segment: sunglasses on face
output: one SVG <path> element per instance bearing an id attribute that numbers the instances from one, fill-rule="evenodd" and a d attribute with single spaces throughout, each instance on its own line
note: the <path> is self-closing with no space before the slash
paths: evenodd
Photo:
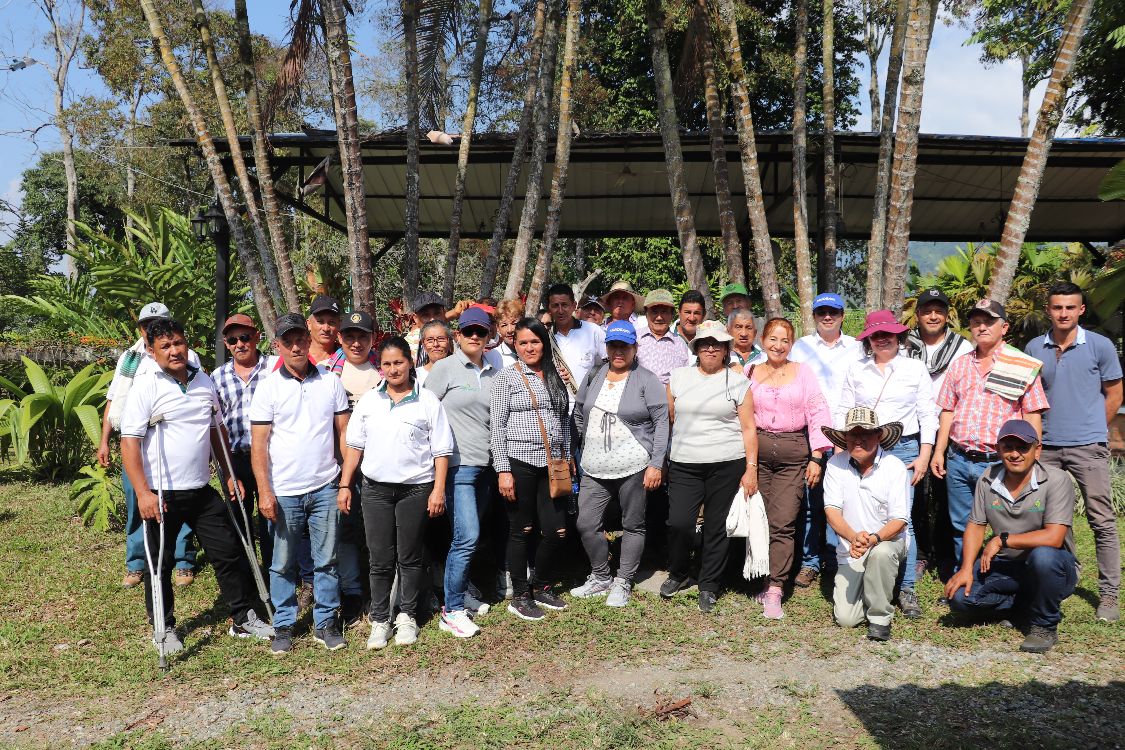
<path id="1" fill-rule="evenodd" d="M 884 331 L 872 333 L 870 336 L 871 339 L 890 339 L 895 337 L 895 334 Z"/>
<path id="2" fill-rule="evenodd" d="M 236 336 L 227 336 L 225 340 L 227 344 L 233 346 L 237 343 L 247 343 L 253 338 L 253 334 L 241 334 Z"/>
<path id="3" fill-rule="evenodd" d="M 1018 442 L 1014 441 L 1010 442 L 1005 441 L 998 446 L 1001 453 L 1017 452 L 1022 455 L 1028 453 L 1035 445 L 1022 442 Z"/>
<path id="4" fill-rule="evenodd" d="M 462 335 L 466 337 L 487 338 L 489 334 L 488 329 L 477 326 L 468 326 L 461 329 Z"/>

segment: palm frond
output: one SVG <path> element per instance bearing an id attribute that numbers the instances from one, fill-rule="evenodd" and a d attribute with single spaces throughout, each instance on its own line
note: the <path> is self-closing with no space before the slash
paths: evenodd
<path id="1" fill-rule="evenodd" d="M 459 3 L 455 0 L 420 0 L 416 3 L 417 21 L 416 25 L 417 33 L 418 67 L 417 73 L 420 113 L 429 128 L 443 129 L 444 123 L 439 122 L 439 112 L 447 95 L 448 86 L 443 71 L 443 64 L 447 51 L 454 41 L 453 36 L 458 23 Z"/>
<path id="2" fill-rule="evenodd" d="M 291 0 L 290 7 L 291 21 L 286 52 L 276 79 L 269 93 L 266 97 L 263 112 L 263 124 L 268 132 L 278 108 L 286 101 L 299 94 L 308 57 L 315 44 L 319 20 L 316 10 L 316 0 Z"/>
<path id="3" fill-rule="evenodd" d="M 676 67 L 673 82 L 673 92 L 677 108 L 681 112 L 686 112 L 698 98 L 698 94 L 704 83 L 703 56 L 708 45 L 706 35 L 711 33 L 708 16 L 701 3 L 695 2 L 692 6 L 690 19 L 686 30 L 679 61 Z"/>

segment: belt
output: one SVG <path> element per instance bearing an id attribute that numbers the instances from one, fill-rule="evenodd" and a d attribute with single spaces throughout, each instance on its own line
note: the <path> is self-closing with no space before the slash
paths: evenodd
<path id="1" fill-rule="evenodd" d="M 903 435 L 900 437 L 898 442 L 909 441 L 920 441 L 920 432 L 916 432 L 909 435 Z"/>
<path id="2" fill-rule="evenodd" d="M 975 462 L 994 462 L 1000 459 L 999 453 L 993 452 L 985 452 L 966 449 L 955 443 L 951 443 L 951 449 L 964 457 L 970 461 Z"/>

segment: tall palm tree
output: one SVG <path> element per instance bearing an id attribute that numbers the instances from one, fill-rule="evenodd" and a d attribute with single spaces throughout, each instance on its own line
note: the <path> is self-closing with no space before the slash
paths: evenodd
<path id="1" fill-rule="evenodd" d="M 532 241 L 538 216 L 542 187 L 542 171 L 545 160 L 554 86 L 555 65 L 558 45 L 559 11 L 558 5 L 553 2 L 548 7 L 544 38 L 544 48 L 535 108 L 535 130 L 524 202 L 520 223 L 504 295 L 507 299 L 517 297 L 522 290 Z"/>
<path id="2" fill-rule="evenodd" d="M 235 0 L 234 5 L 237 27 L 240 64 L 243 88 L 246 99 L 247 118 L 250 126 L 256 175 L 261 196 L 264 214 L 286 308 L 293 311 L 301 309 L 289 247 L 283 225 L 281 211 L 272 176 L 268 151 L 267 136 L 263 122 L 259 97 L 257 78 L 246 0 Z"/>
<path id="3" fill-rule="evenodd" d="M 887 194 L 889 189 L 894 145 L 895 105 L 898 93 L 907 23 L 911 0 L 897 0 L 895 17 L 888 63 L 879 130 L 880 138 L 877 166 L 876 185 L 873 198 L 873 214 L 871 236 L 868 244 L 866 296 L 866 309 L 875 309 L 882 306 L 883 268 L 886 245 L 887 208 Z"/>
<path id="4" fill-rule="evenodd" d="M 450 231 L 443 287 L 443 297 L 451 301 L 454 296 L 454 284 L 457 270 L 466 179 L 480 86 L 482 78 L 493 6 L 492 0 L 480 0 L 473 60 L 459 147 L 454 197 L 450 220 Z"/>
<path id="5" fill-rule="evenodd" d="M 216 103 L 227 138 L 231 159 L 246 205 L 247 215 L 261 262 L 261 267 L 275 304 L 282 302 L 282 295 L 275 267 L 256 198 L 238 136 L 238 131 L 217 56 L 206 12 L 201 0 L 193 0 L 194 21 L 201 40 L 213 89 L 215 94 Z"/>
<path id="6" fill-rule="evenodd" d="M 528 309 L 538 309 L 551 267 L 554 248 L 557 240 L 567 180 L 572 132 L 572 82 L 576 61 L 580 18 L 582 5 L 581 0 L 568 0 L 568 7 L 563 48 L 563 59 L 559 89 L 559 113 L 556 140 L 556 148 L 551 181 L 551 190 L 539 255 L 533 274 L 526 304 Z"/>
<path id="7" fill-rule="evenodd" d="M 834 0 L 823 0 L 822 61 L 823 70 L 822 103 L 824 120 L 823 147 L 824 176 L 821 236 L 821 262 L 826 290 L 835 290 L 837 247 L 837 216 L 838 210 L 835 144 L 834 33 Z"/>
<path id="8" fill-rule="evenodd" d="M 405 44 L 404 65 L 407 115 L 406 138 L 406 154 L 404 234 L 403 289 L 404 299 L 408 310 L 418 292 L 419 270 L 418 258 L 420 182 L 419 167 L 420 105 L 418 71 L 418 40 L 419 0 L 402 0 L 401 5 Z"/>
<path id="9" fill-rule="evenodd" d="M 814 291 L 807 216 L 807 93 L 808 65 L 808 0 L 794 0 L 795 26 L 794 70 L 793 75 L 794 100 L 793 123 L 792 176 L 794 228 L 794 239 L 797 273 L 797 285 L 803 331 L 812 331 L 814 325 L 812 310 Z"/>
<path id="10" fill-rule="evenodd" d="M 887 245 L 883 267 L 884 288 L 883 293 L 883 306 L 897 313 L 901 311 L 904 300 L 913 191 L 917 165 L 918 138 L 927 53 L 938 4 L 937 0 L 912 0 L 905 40 L 901 90 L 894 149 L 894 162 L 888 200 Z"/>
<path id="11" fill-rule="evenodd" d="M 657 99 L 659 126 L 665 153 L 665 162 L 679 242 L 689 286 L 704 294 L 709 315 L 714 312 L 701 252 L 698 246 L 694 218 L 684 175 L 682 149 L 679 137 L 671 71 L 663 25 L 664 19 L 659 0 L 646 0 L 645 7 L 649 41 L 651 49 Z"/>
<path id="12" fill-rule="evenodd" d="M 765 209 L 757 158 L 757 151 L 745 70 L 737 26 L 737 17 L 733 0 L 717 0 L 718 15 L 726 36 L 726 49 L 741 157 L 743 176 L 755 258 L 767 317 L 780 317 L 782 313 L 781 301 Z"/>
<path id="13" fill-rule="evenodd" d="M 349 253 L 349 273 L 352 287 L 353 309 L 367 311 L 374 316 L 375 308 L 362 159 L 354 81 L 348 33 L 346 0 L 320 0 L 321 11 L 333 104 L 342 177 Z"/>
<path id="14" fill-rule="evenodd" d="M 140 0 L 140 4 L 153 38 L 156 42 L 162 62 L 190 119 L 212 179 L 218 198 L 231 232 L 240 261 L 251 285 L 255 305 L 265 333 L 272 339 L 274 321 L 276 317 L 274 304 L 255 255 L 246 236 L 234 201 L 233 194 L 202 112 L 196 103 L 174 53 L 152 0 Z"/>
<path id="15" fill-rule="evenodd" d="M 493 232 L 483 270 L 480 294 L 484 296 L 492 296 L 498 270 L 501 250 L 506 237 L 515 193 L 526 155 L 527 146 L 535 107 L 545 35 L 546 15 L 546 0 L 537 0 L 527 68 L 522 114 L 517 130 L 512 159 L 506 176 L 499 207 L 494 222 Z"/>
<path id="16" fill-rule="evenodd" d="M 1074 0 L 1068 14 L 1059 48 L 1048 84 L 1017 180 L 1013 197 L 1004 226 L 989 289 L 989 298 L 1002 303 L 1007 301 L 1041 183 L 1055 131 L 1065 112 L 1065 100 L 1070 75 L 1093 4 L 1091 0 Z"/>

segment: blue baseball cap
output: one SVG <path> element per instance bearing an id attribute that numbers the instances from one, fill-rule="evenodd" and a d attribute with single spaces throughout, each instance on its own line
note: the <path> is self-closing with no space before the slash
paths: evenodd
<path id="1" fill-rule="evenodd" d="M 637 339 L 635 327 L 632 323 L 626 320 L 614 320 L 606 327 L 605 343 L 616 342 L 620 342 L 632 345 L 636 343 Z"/>
<path id="2" fill-rule="evenodd" d="M 470 306 L 463 311 L 459 317 L 458 322 L 458 326 L 461 330 L 468 326 L 479 326 L 488 329 L 491 327 L 491 320 L 487 312 L 476 306 Z"/>
<path id="3" fill-rule="evenodd" d="M 997 441 L 1006 437 L 1013 437 L 1029 445 L 1034 445 L 1039 443 L 1039 437 L 1034 427 L 1027 421 L 1020 419 L 1013 419 L 1004 423 L 1000 429 L 997 437 Z"/>
<path id="4" fill-rule="evenodd" d="M 842 310 L 846 309 L 845 304 L 841 296 L 835 293 L 824 293 L 817 296 L 813 301 L 812 306 L 814 310 L 819 307 L 828 307 Z"/>

